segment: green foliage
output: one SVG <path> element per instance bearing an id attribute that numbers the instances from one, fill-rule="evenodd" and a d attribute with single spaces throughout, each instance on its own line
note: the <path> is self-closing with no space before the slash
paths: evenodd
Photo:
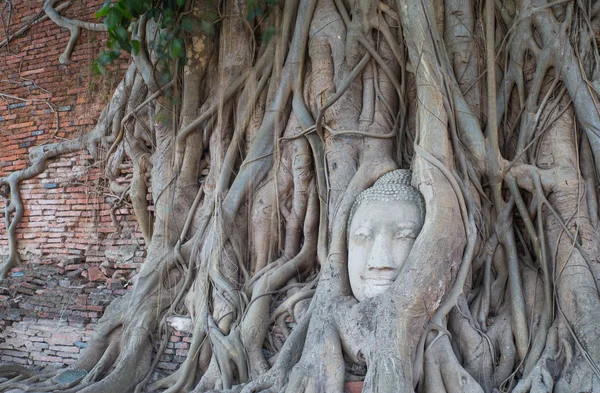
<path id="1" fill-rule="evenodd" d="M 209 35 L 215 34 L 215 25 L 222 19 L 216 11 L 209 11 L 198 20 L 188 13 L 183 13 L 186 0 L 106 0 L 103 6 L 96 12 L 95 16 L 102 19 L 108 30 L 107 48 L 101 52 L 97 60 L 94 64 L 94 69 L 98 72 L 104 74 L 107 66 L 113 63 L 124 52 L 136 55 L 143 49 L 141 42 L 132 37 L 132 28 L 143 14 L 148 19 L 152 18 L 158 25 L 160 32 L 153 45 L 160 62 L 178 61 L 181 65 L 186 62 L 184 37 L 192 33 L 201 31 Z M 247 16 L 248 20 L 264 21 L 273 7 L 277 5 L 277 0 L 248 0 L 247 5 L 248 12 Z M 262 41 L 269 41 L 276 32 L 275 27 L 270 26 L 262 32 Z M 214 10 L 219 9 L 215 4 Z"/>
<path id="2" fill-rule="evenodd" d="M 277 4 L 277 0 L 248 0 L 247 4 L 248 10 L 247 19 L 250 20 L 261 17 L 266 16 L 271 8 Z"/>
<path id="3" fill-rule="evenodd" d="M 276 29 L 274 26 L 270 26 L 265 30 L 263 31 L 262 35 L 262 39 L 264 42 L 268 42 L 276 33 Z"/>
<path id="4" fill-rule="evenodd" d="M 247 6 L 248 8 L 248 12 L 247 19 L 250 20 L 254 19 L 261 20 L 265 20 L 268 16 L 272 8 L 277 5 L 277 0 L 248 0 Z M 276 33 L 276 28 L 273 26 L 269 26 L 267 29 L 263 30 L 261 38 L 263 42 L 268 42 Z"/>
<path id="5" fill-rule="evenodd" d="M 137 55 L 142 49 L 142 43 L 132 37 L 131 27 L 144 14 L 149 18 L 153 18 L 158 24 L 161 31 L 156 44 L 160 60 L 164 61 L 173 60 L 185 61 L 185 52 L 183 39 L 179 35 L 180 31 L 187 32 L 193 31 L 193 22 L 186 16 L 180 17 L 186 0 L 107 0 L 95 16 L 103 19 L 108 31 L 107 49 L 101 52 L 95 64 L 95 70 L 101 73 L 106 72 L 106 67 L 119 58 L 122 52 L 130 53 Z"/>

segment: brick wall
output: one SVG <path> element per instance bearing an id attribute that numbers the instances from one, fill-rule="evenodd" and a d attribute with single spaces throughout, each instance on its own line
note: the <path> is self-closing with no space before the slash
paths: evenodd
<path id="1" fill-rule="evenodd" d="M 85 346 L 95 324 L 110 300 L 126 291 L 130 279 L 143 261 L 144 243 L 131 206 L 110 193 L 101 166 L 84 152 L 64 156 L 52 162 L 43 174 L 22 184 L 22 194 L 25 205 L 25 215 L 18 229 L 19 251 L 26 263 L 12 271 L 11 276 L 0 284 L 0 361 L 13 361 L 26 364 L 70 364 Z M 116 63 L 109 76 L 94 75 L 92 62 L 104 45 L 105 33 L 82 31 L 68 65 L 60 65 L 59 58 L 67 44 L 69 33 L 48 20 L 32 24 L 24 35 L 16 38 L 0 51 L 0 177 L 28 165 L 28 152 L 31 147 L 76 137 L 92 128 L 127 67 L 127 59 Z M 45 0 L 14 0 L 0 5 L 0 15 L 12 34 L 28 23 L 41 11 Z M 71 18 L 94 21 L 93 13 L 102 6 L 105 0 L 74 0 L 62 14 Z M 167 370 L 174 368 L 172 361 L 181 361 L 180 353 L 188 344 L 182 340 L 184 333 L 176 333 L 161 364 Z M 8 253 L 3 214 L 0 223 L 0 260 Z M 0 42 L 5 40 L 5 31 L 0 31 Z M 5 208 L 0 200 L 0 212 Z"/>
<path id="2" fill-rule="evenodd" d="M 103 47 L 106 33 L 83 32 L 76 45 L 69 65 L 61 65 L 58 60 L 67 43 L 70 34 L 48 19 L 32 25 L 24 35 L 11 41 L 8 47 L 0 52 L 0 102 L 0 177 L 28 165 L 28 152 L 31 147 L 77 137 L 90 130 L 95 123 L 128 64 L 125 59 L 117 63 L 109 76 L 94 75 L 92 62 Z M 95 163 L 84 151 L 62 157 L 50 164 L 46 172 L 35 178 L 22 184 L 22 196 L 26 205 L 25 215 L 18 232 L 21 254 L 29 263 L 49 259 L 58 260 L 77 257 L 86 262 L 81 274 L 86 275 L 90 268 L 105 261 L 107 251 L 115 253 L 123 246 L 129 246 L 137 251 L 122 268 L 130 272 L 141 262 L 143 241 L 131 208 L 126 203 L 116 204 L 119 198 L 109 192 L 100 163 Z M 43 0 L 12 1 L 10 16 L 10 31 L 16 31 L 34 18 L 42 8 Z M 75 0 L 63 15 L 86 20 L 94 20 L 93 14 L 102 4 L 103 0 Z M 7 255 L 6 234 L 3 227 L 0 233 L 0 255 Z M 4 10 L 1 14 L 7 23 L 9 13 Z M 4 33 L 0 31 L 0 41 L 4 40 Z"/>
<path id="3" fill-rule="evenodd" d="M 105 308 L 114 297 L 124 294 L 127 290 L 120 280 L 91 281 L 78 273 L 80 261 L 76 258 L 55 263 L 49 260 L 32 266 L 14 269 L 8 287 L 0 288 L 0 362 L 14 362 L 27 365 L 68 365 L 75 361 L 82 350 L 86 347 L 95 325 Z M 177 368 L 184 360 L 191 340 L 190 331 L 174 331 L 168 342 L 167 347 L 157 367 L 160 374 L 168 374 Z"/>

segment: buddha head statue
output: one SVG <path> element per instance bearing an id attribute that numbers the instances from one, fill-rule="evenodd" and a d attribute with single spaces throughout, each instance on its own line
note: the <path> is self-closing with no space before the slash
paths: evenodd
<path id="1" fill-rule="evenodd" d="M 398 276 L 424 223 L 425 213 L 425 204 L 421 193 L 411 185 L 411 170 L 395 170 L 384 175 L 376 181 L 373 186 L 359 194 L 351 209 L 347 225 L 348 247 L 348 271 L 350 284 L 354 297 L 360 301 L 376 296 L 386 291 Z"/>

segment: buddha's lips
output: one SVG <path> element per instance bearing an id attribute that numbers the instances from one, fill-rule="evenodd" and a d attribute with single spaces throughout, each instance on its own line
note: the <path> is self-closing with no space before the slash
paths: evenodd
<path id="1" fill-rule="evenodd" d="M 386 274 L 367 274 L 369 275 L 365 275 L 361 276 L 363 280 L 367 281 L 369 284 L 377 286 L 383 286 L 390 285 L 395 281 L 396 277 Z"/>

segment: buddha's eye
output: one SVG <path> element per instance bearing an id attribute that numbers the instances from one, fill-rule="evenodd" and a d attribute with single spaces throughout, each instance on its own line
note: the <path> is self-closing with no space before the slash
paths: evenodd
<path id="1" fill-rule="evenodd" d="M 412 230 L 406 229 L 401 229 L 396 232 L 395 239 L 416 239 L 416 236 Z"/>
<path id="2" fill-rule="evenodd" d="M 363 241 L 368 240 L 371 238 L 371 234 L 370 231 L 364 229 L 360 229 L 360 228 L 355 232 L 353 237 L 357 240 L 361 240 Z"/>

